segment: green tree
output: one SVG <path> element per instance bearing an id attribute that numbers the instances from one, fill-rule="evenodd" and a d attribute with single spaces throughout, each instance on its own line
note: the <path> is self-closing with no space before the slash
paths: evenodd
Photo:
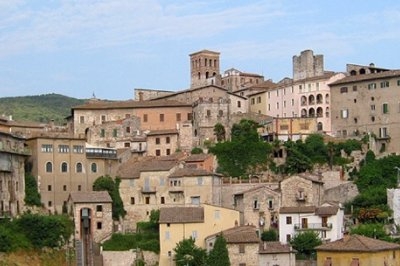
<path id="1" fill-rule="evenodd" d="M 372 238 L 388 241 L 390 240 L 390 236 L 387 235 L 384 228 L 384 225 L 380 223 L 367 223 L 365 224 L 361 224 L 356 227 L 350 229 L 350 234 L 356 234 L 361 235 Z"/>
<path id="2" fill-rule="evenodd" d="M 203 150 L 201 148 L 197 147 L 196 147 L 191 150 L 191 154 L 202 154 L 203 152 Z"/>
<path id="3" fill-rule="evenodd" d="M 290 242 L 294 249 L 298 251 L 297 256 L 298 258 L 302 258 L 311 259 L 315 258 L 315 247 L 322 244 L 322 242 L 318 235 L 319 234 L 313 231 L 309 230 L 300 233 L 296 235 L 293 238 Z"/>
<path id="4" fill-rule="evenodd" d="M 112 200 L 112 216 L 114 220 L 118 220 L 120 217 L 124 217 L 126 213 L 124 209 L 122 200 L 120 196 L 119 189 L 119 185 L 121 181 L 119 178 L 116 178 L 115 181 L 109 176 L 102 176 L 98 178 L 97 178 L 93 184 L 93 190 L 96 191 L 108 191 L 109 194 Z"/>
<path id="5" fill-rule="evenodd" d="M 26 205 L 31 206 L 41 206 L 41 197 L 39 192 L 38 189 L 37 181 L 33 175 L 29 173 L 25 173 L 25 198 L 24 200 Z"/>
<path id="6" fill-rule="evenodd" d="M 192 237 L 188 239 L 184 239 L 178 243 L 174 249 L 176 265 L 179 266 L 202 266 L 206 264 L 207 254 L 205 249 L 200 248 L 195 245 L 195 241 Z"/>
<path id="7" fill-rule="evenodd" d="M 238 124 L 234 124 L 231 133 L 232 137 L 231 141 L 221 142 L 210 148 L 210 152 L 216 155 L 219 166 L 219 171 L 227 175 L 237 177 L 241 176 L 246 178 L 250 174 L 266 168 L 272 151 L 271 145 L 259 138 L 257 131 L 257 124 L 253 121 L 247 120 L 243 120 Z"/>
<path id="8" fill-rule="evenodd" d="M 216 123 L 218 124 L 215 124 L 214 129 L 214 135 L 215 135 L 218 142 L 225 141 L 226 133 L 225 127 L 220 123 Z"/>
<path id="9" fill-rule="evenodd" d="M 230 264 L 229 256 L 226 242 L 225 238 L 221 235 L 218 235 L 215 242 L 213 249 L 210 252 L 207 259 L 207 265 L 224 266 L 229 266 Z"/>
<path id="10" fill-rule="evenodd" d="M 261 240 L 264 241 L 268 241 L 266 242 L 273 241 L 278 241 L 278 235 L 276 230 L 272 229 L 268 230 L 267 230 L 263 232 L 262 232 L 261 236 Z"/>

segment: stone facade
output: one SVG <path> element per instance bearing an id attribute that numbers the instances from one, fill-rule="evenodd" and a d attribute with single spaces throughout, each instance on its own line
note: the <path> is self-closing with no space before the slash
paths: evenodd
<path id="1" fill-rule="evenodd" d="M 322 75 L 324 74 L 324 66 L 323 55 L 314 55 L 312 50 L 305 50 L 301 52 L 300 56 L 293 56 L 293 78 L 295 81 Z"/>
<path id="2" fill-rule="evenodd" d="M 249 87 L 256 86 L 264 82 L 264 78 L 262 75 L 251 73 L 245 73 L 233 68 L 232 68 L 225 71 L 221 78 L 221 82 L 220 86 L 226 89 L 230 92 L 236 92 L 244 88 Z"/>
<path id="3" fill-rule="evenodd" d="M 0 132 L 0 218 L 5 217 L 14 217 L 20 214 L 24 210 L 25 186 L 25 166 L 24 162 L 28 155 L 30 155 L 30 151 L 25 147 L 24 140 L 11 134 Z"/>
<path id="4" fill-rule="evenodd" d="M 220 68 L 219 55 L 220 53 L 212 51 L 206 50 L 201 51 L 190 54 L 190 64 L 191 82 L 190 87 L 192 88 L 204 86 L 215 82 L 215 78 L 220 75 Z"/>

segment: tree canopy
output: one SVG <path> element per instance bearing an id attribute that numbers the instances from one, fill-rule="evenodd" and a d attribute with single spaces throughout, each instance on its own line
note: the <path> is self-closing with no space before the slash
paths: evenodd
<path id="1" fill-rule="evenodd" d="M 231 265 L 230 262 L 229 255 L 225 238 L 221 235 L 218 235 L 214 244 L 213 248 L 210 252 L 207 259 L 207 265 L 223 266 L 227 266 Z"/>
<path id="2" fill-rule="evenodd" d="M 317 233 L 313 231 L 309 230 L 302 232 L 294 236 L 290 243 L 293 247 L 298 252 L 297 255 L 299 258 L 306 258 L 308 259 L 315 258 L 315 247 L 322 244 L 322 242 Z"/>
<path id="3" fill-rule="evenodd" d="M 207 258 L 207 254 L 205 249 L 198 247 L 195 245 L 195 241 L 192 237 L 188 239 L 184 239 L 177 243 L 176 247 L 174 248 L 176 265 L 179 266 L 204 266 Z"/>

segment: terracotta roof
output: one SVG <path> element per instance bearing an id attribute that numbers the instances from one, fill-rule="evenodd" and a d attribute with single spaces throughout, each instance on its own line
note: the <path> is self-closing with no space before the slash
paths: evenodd
<path id="1" fill-rule="evenodd" d="M 180 94 L 190 92 L 201 90 L 208 87 L 213 87 L 220 90 L 227 92 L 227 89 L 224 88 L 216 85 L 206 85 L 204 86 L 196 87 L 183 90 L 167 95 L 159 96 L 149 100 L 152 101 L 159 101 L 159 100 L 168 98 L 173 97 Z M 190 103 L 190 106 L 192 106 L 192 103 Z"/>
<path id="2" fill-rule="evenodd" d="M 278 241 L 273 241 L 269 242 L 263 242 L 260 244 L 259 251 L 260 254 L 267 254 L 286 253 L 294 252 L 296 251 L 292 249 L 290 245 L 286 244 L 282 244 Z"/>
<path id="3" fill-rule="evenodd" d="M 357 252 L 374 252 L 388 250 L 400 250 L 400 245 L 398 244 L 388 242 L 367 237 L 359 235 L 354 234 L 354 235 L 345 236 L 345 237 L 339 240 L 317 246 L 315 250 L 332 251 Z"/>
<path id="4" fill-rule="evenodd" d="M 118 169 L 117 174 L 119 177 L 124 179 L 129 178 L 139 178 L 141 172 L 158 171 L 170 171 L 173 167 L 177 165 L 177 159 L 167 160 L 163 159 L 154 157 L 148 157 L 142 160 L 138 160 L 134 157 L 121 164 Z"/>
<path id="5" fill-rule="evenodd" d="M 203 169 L 193 168 L 179 168 L 169 175 L 169 177 L 184 177 L 203 176 L 212 176 L 215 175 L 211 172 L 207 171 Z"/>
<path id="6" fill-rule="evenodd" d="M 316 215 L 323 216 L 329 216 L 337 214 L 339 207 L 337 206 L 320 206 L 316 208 L 315 213 Z"/>
<path id="7" fill-rule="evenodd" d="M 189 156 L 185 159 L 183 160 L 186 162 L 201 162 L 205 160 L 211 156 L 213 155 L 207 154 L 201 153 L 203 154 L 193 154 Z"/>
<path id="8" fill-rule="evenodd" d="M 205 49 L 198 51 L 190 54 L 189 56 L 195 55 L 201 53 L 209 53 L 218 55 L 221 53 L 219 52 L 212 51 L 210 50 Z"/>
<path id="9" fill-rule="evenodd" d="M 377 73 L 366 74 L 360 75 L 348 76 L 342 79 L 336 81 L 329 84 L 330 86 L 356 82 L 380 79 L 389 78 L 393 77 L 400 76 L 400 70 L 388 70 L 390 71 L 385 71 Z"/>
<path id="10" fill-rule="evenodd" d="M 165 208 L 160 208 L 160 210 L 159 223 L 163 224 L 168 223 L 200 223 L 204 222 L 204 208 L 202 207 L 163 207 Z"/>
<path id="11" fill-rule="evenodd" d="M 316 208 L 315 206 L 299 206 L 297 207 L 281 207 L 279 211 L 280 214 L 284 214 L 299 213 L 314 213 Z"/>
<path id="12" fill-rule="evenodd" d="M 279 193 L 273 190 L 269 187 L 267 186 L 269 185 L 259 185 L 261 186 L 257 186 L 249 189 L 247 189 L 233 194 L 235 195 L 239 195 L 249 193 L 251 193 L 258 190 L 264 190 L 268 192 L 268 193 L 279 194 Z"/>
<path id="13" fill-rule="evenodd" d="M 191 104 L 184 103 L 172 100 L 164 100 L 138 101 L 134 100 L 122 101 L 104 101 L 98 100 L 100 101 L 95 101 L 86 103 L 78 106 L 72 107 L 73 110 L 80 110 L 85 109 L 89 110 L 98 109 L 116 109 L 137 108 L 143 108 L 166 107 L 174 107 L 191 106 Z"/>
<path id="14" fill-rule="evenodd" d="M 303 174 L 297 174 L 297 176 L 304 178 L 311 181 L 315 183 L 323 183 L 321 184 L 325 183 L 320 179 L 320 177 L 315 175 L 302 173 Z"/>
<path id="15" fill-rule="evenodd" d="M 166 135 L 174 134 L 178 134 L 178 130 L 174 129 L 166 129 L 162 130 L 152 130 L 150 131 L 145 135 L 149 136 Z"/>
<path id="16" fill-rule="evenodd" d="M 259 243 L 260 241 L 259 237 L 257 235 L 255 226 L 237 226 L 232 228 L 231 228 L 218 233 L 207 237 L 208 238 L 216 236 L 220 234 L 222 234 L 228 244 L 249 243 Z"/>
<path id="17" fill-rule="evenodd" d="M 71 200 L 75 203 L 99 203 L 112 202 L 112 200 L 108 192 L 106 191 L 92 191 L 88 192 L 71 192 L 70 195 Z"/>

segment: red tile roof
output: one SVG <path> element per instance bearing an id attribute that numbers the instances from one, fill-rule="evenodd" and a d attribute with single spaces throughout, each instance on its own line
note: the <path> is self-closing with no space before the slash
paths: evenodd
<path id="1" fill-rule="evenodd" d="M 112 202 L 112 200 L 108 192 L 106 191 L 92 191 L 88 192 L 71 192 L 70 195 L 71 200 L 75 203 L 107 203 Z"/>
<path id="2" fill-rule="evenodd" d="M 331 83 L 330 86 L 334 85 L 338 85 L 356 82 L 363 81 L 382 79 L 400 76 L 400 70 L 388 70 L 390 71 L 385 71 L 377 73 L 366 74 L 360 75 L 348 76 L 344 78 Z"/>
<path id="3" fill-rule="evenodd" d="M 178 168 L 172 173 L 171 173 L 169 177 L 184 177 L 203 176 L 212 176 L 215 175 L 211 172 L 207 171 L 203 169 L 191 168 Z"/>
<path id="4" fill-rule="evenodd" d="M 141 101 L 132 100 L 124 101 L 104 101 L 100 100 L 98 101 L 94 101 L 86 103 L 82 105 L 72 107 L 73 110 L 94 110 L 115 109 L 138 108 L 144 108 L 165 107 L 188 107 L 192 105 L 190 104 L 184 103 L 173 100 L 163 100 Z"/>
<path id="5" fill-rule="evenodd" d="M 214 237 L 220 234 L 222 234 L 228 244 L 252 243 L 259 243 L 260 241 L 259 237 L 257 235 L 255 226 L 238 226 L 231 228 L 215 234 L 211 235 L 206 238 L 209 238 Z"/>
<path id="6" fill-rule="evenodd" d="M 158 171 L 169 171 L 178 164 L 176 159 L 168 160 L 164 158 L 152 157 L 147 157 L 141 160 L 136 160 L 138 159 L 133 157 L 119 166 L 117 173 L 118 176 L 123 179 L 134 178 L 139 178 L 141 172 Z"/>
<path id="7" fill-rule="evenodd" d="M 259 253 L 262 254 L 270 254 L 285 253 L 289 253 L 294 252 L 296 251 L 292 249 L 290 245 L 286 244 L 282 244 L 278 241 L 272 241 L 270 242 L 263 242 L 260 244 Z"/>
<path id="8" fill-rule="evenodd" d="M 280 214 L 284 214 L 299 213 L 314 213 L 316 208 L 315 206 L 300 206 L 298 207 L 281 207 L 279 211 Z"/>
<path id="9" fill-rule="evenodd" d="M 165 208 L 160 208 L 160 212 L 159 221 L 160 224 L 171 223 L 200 223 L 204 222 L 204 208 L 202 207 L 163 207 Z"/>

